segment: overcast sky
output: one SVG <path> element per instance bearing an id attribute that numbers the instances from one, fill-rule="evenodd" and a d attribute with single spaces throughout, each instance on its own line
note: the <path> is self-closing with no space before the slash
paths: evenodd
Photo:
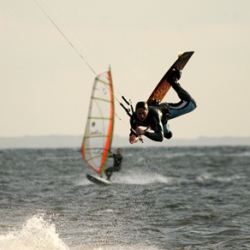
<path id="1" fill-rule="evenodd" d="M 105 71 L 111 66 L 116 98 L 121 101 L 121 94 L 130 99 L 135 105 L 137 101 L 147 100 L 153 89 L 177 57 L 178 51 L 196 51 L 183 72 L 180 83 L 196 100 L 198 107 L 194 112 L 170 121 L 170 126 L 176 138 L 196 138 L 202 136 L 214 137 L 227 136 L 250 136 L 250 27 L 250 0 L 181 0 L 69 0 L 0 0 L 0 124 L 0 136 L 51 135 L 80 135 L 84 133 L 91 90 L 95 75 Z M 120 119 L 116 118 L 115 135 L 126 136 L 129 132 L 129 118 L 116 101 L 116 111 Z M 164 101 L 173 102 L 178 101 L 177 95 L 171 89 Z M 94 73 L 74 49 L 75 47 L 95 72 Z M 68 42 L 49 19 L 56 24 L 66 37 Z M 38 3 L 49 17 L 42 11 Z"/>

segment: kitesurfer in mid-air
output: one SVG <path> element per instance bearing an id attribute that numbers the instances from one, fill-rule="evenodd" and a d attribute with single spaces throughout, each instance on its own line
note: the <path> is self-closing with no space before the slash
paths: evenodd
<path id="1" fill-rule="evenodd" d="M 120 153 L 122 152 L 121 148 L 118 148 L 116 154 L 112 153 L 108 156 L 111 157 L 115 158 L 114 159 L 113 163 L 113 167 L 110 167 L 105 170 L 105 172 L 104 172 L 107 177 L 107 180 L 110 180 L 111 176 L 112 176 L 113 172 L 117 172 L 121 170 L 121 166 L 123 158 L 122 154 Z"/>
<path id="2" fill-rule="evenodd" d="M 181 100 L 180 102 L 176 103 L 160 103 L 160 104 L 156 102 L 148 104 L 142 101 L 137 103 L 136 106 L 135 111 L 130 118 L 131 132 L 129 136 L 129 142 L 132 144 L 136 143 L 141 136 L 145 136 L 152 140 L 157 141 L 163 141 L 164 137 L 169 140 L 172 136 L 172 133 L 169 128 L 168 121 L 177 117 L 183 115 L 192 111 L 196 108 L 196 104 L 195 100 L 191 97 L 189 93 L 182 88 L 178 82 L 181 76 L 181 72 L 179 69 L 175 68 L 172 73 L 167 79 Z M 140 128 L 140 126 L 146 127 L 147 129 Z M 147 131 L 148 127 L 151 131 Z"/>

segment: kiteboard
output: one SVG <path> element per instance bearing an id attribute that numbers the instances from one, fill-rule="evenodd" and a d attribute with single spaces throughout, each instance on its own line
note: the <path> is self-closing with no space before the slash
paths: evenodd
<path id="1" fill-rule="evenodd" d="M 101 186 L 110 185 L 111 183 L 111 182 L 103 178 L 96 176 L 92 176 L 94 175 L 87 174 L 86 176 L 88 180 L 89 180 L 94 183 L 98 185 L 103 185 Z"/>
<path id="2" fill-rule="evenodd" d="M 152 104 L 156 102 L 160 103 L 165 96 L 169 90 L 171 86 L 167 79 L 170 75 L 172 72 L 174 68 L 179 68 L 177 69 L 183 70 L 183 69 L 191 57 L 193 55 L 194 51 L 190 51 L 188 52 L 180 53 L 178 54 L 178 58 L 165 74 L 155 88 L 148 99 L 147 102 L 150 106 L 151 102 Z"/>

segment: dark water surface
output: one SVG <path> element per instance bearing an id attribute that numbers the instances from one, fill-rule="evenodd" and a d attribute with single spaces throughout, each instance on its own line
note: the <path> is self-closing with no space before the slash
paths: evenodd
<path id="1" fill-rule="evenodd" d="M 0 250 L 66 250 L 87 250 L 91 249 L 102 250 L 110 249 L 115 250 L 148 250 L 167 249 L 171 250 L 184 249 L 250 249 L 250 147 L 205 147 L 161 148 L 123 148 L 124 161 L 122 171 L 112 176 L 113 185 L 106 187 L 101 187 L 91 183 L 85 177 L 86 173 L 90 173 L 80 154 L 78 149 L 30 149 L 0 150 Z"/>

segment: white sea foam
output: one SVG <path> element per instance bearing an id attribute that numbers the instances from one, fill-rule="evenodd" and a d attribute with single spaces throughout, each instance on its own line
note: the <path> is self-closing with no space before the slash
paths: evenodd
<path id="1" fill-rule="evenodd" d="M 0 236 L 0 249 L 3 250 L 70 250 L 59 237 L 59 236 L 56 232 L 55 225 L 51 223 L 45 221 L 42 215 L 36 215 L 31 218 L 25 223 L 20 231 L 10 232 L 8 234 Z"/>

